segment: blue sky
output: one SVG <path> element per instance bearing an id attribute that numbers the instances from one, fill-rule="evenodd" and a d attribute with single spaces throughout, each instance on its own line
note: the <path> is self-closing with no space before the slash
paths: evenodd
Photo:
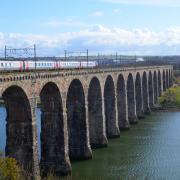
<path id="1" fill-rule="evenodd" d="M 93 53 L 114 53 L 117 51 L 122 54 L 142 54 L 153 55 L 158 54 L 162 55 L 175 54 L 180 54 L 180 0 L 96 0 L 45 0 L 31 0 L 27 1 L 23 0 L 7 0 L 1 2 L 0 15 L 0 56 L 3 52 L 3 49 L 5 45 L 16 47 L 22 46 L 20 47 L 28 46 L 35 43 L 37 46 L 39 55 L 53 55 L 57 56 L 62 53 L 65 49 L 72 51 L 82 51 L 88 48 Z"/>

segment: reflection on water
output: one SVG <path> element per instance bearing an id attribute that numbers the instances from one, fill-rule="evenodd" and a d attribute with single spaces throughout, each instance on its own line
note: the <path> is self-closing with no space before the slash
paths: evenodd
<path id="1" fill-rule="evenodd" d="M 118 139 L 109 140 L 108 148 L 93 150 L 93 160 L 74 162 L 72 162 L 73 173 L 72 174 L 73 179 L 115 179 L 113 180 L 120 179 L 141 179 L 168 179 L 179 180 L 180 178 L 180 128 L 180 112 L 166 112 L 164 113 L 154 113 L 139 122 L 139 124 L 132 127 L 130 131 L 121 132 L 121 137 Z M 1 117 L 0 125 L 1 129 L 0 134 L 0 146 L 1 150 L 4 150 L 5 144 L 5 122 L 6 112 L 4 108 L 0 108 L 0 119 Z M 38 124 L 38 141 L 40 145 L 40 110 L 37 110 Z"/>
<path id="2" fill-rule="evenodd" d="M 41 156 L 41 146 L 40 141 L 41 143 L 40 139 L 41 127 L 41 111 L 38 107 L 36 110 L 37 127 L 38 135 L 38 146 L 39 160 Z"/>
<path id="3" fill-rule="evenodd" d="M 0 105 L 0 152 L 5 152 L 6 138 L 6 111 L 5 107 L 1 107 Z"/>

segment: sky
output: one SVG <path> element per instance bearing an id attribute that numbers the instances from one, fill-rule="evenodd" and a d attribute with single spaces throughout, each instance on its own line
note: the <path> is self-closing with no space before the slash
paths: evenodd
<path id="1" fill-rule="evenodd" d="M 29 47 L 36 43 L 38 57 L 39 56 L 58 56 L 63 54 L 65 50 L 73 52 L 84 52 L 87 48 L 91 54 L 112 54 L 118 52 L 118 54 L 137 55 L 180 55 L 180 0 L 27 0 L 6 0 L 1 2 L 0 11 L 0 56 L 4 56 L 4 49 L 5 45 L 9 47 L 17 48 L 22 47 Z"/>

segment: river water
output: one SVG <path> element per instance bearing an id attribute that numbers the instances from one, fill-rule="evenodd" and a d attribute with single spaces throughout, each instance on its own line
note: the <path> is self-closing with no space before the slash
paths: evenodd
<path id="1" fill-rule="evenodd" d="M 131 179 L 133 180 L 137 179 L 138 180 L 157 180 L 180 180 L 180 112 L 157 112 L 145 117 L 145 119 L 140 120 L 139 125 L 133 125 L 130 131 L 121 132 L 121 138 L 109 140 L 108 148 L 104 148 L 93 150 L 93 160 L 80 161 L 76 162 L 72 162 L 72 168 L 73 170 L 72 175 L 73 179 L 94 180 L 104 179 L 111 180 L 120 180 L 118 179 L 127 180 Z M 5 120 L 6 112 L 4 108 L 0 108 L 0 129 L 1 127 L 0 136 L 0 149 L 4 150 L 5 142 Z M 37 111 L 38 117 L 38 132 L 40 129 L 40 111 Z"/>

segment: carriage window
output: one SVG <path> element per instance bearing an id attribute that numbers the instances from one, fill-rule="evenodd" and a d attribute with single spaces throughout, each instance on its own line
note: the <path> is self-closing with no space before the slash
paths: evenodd
<path id="1" fill-rule="evenodd" d="M 3 67 L 3 63 L 1 63 L 1 67 Z"/>

